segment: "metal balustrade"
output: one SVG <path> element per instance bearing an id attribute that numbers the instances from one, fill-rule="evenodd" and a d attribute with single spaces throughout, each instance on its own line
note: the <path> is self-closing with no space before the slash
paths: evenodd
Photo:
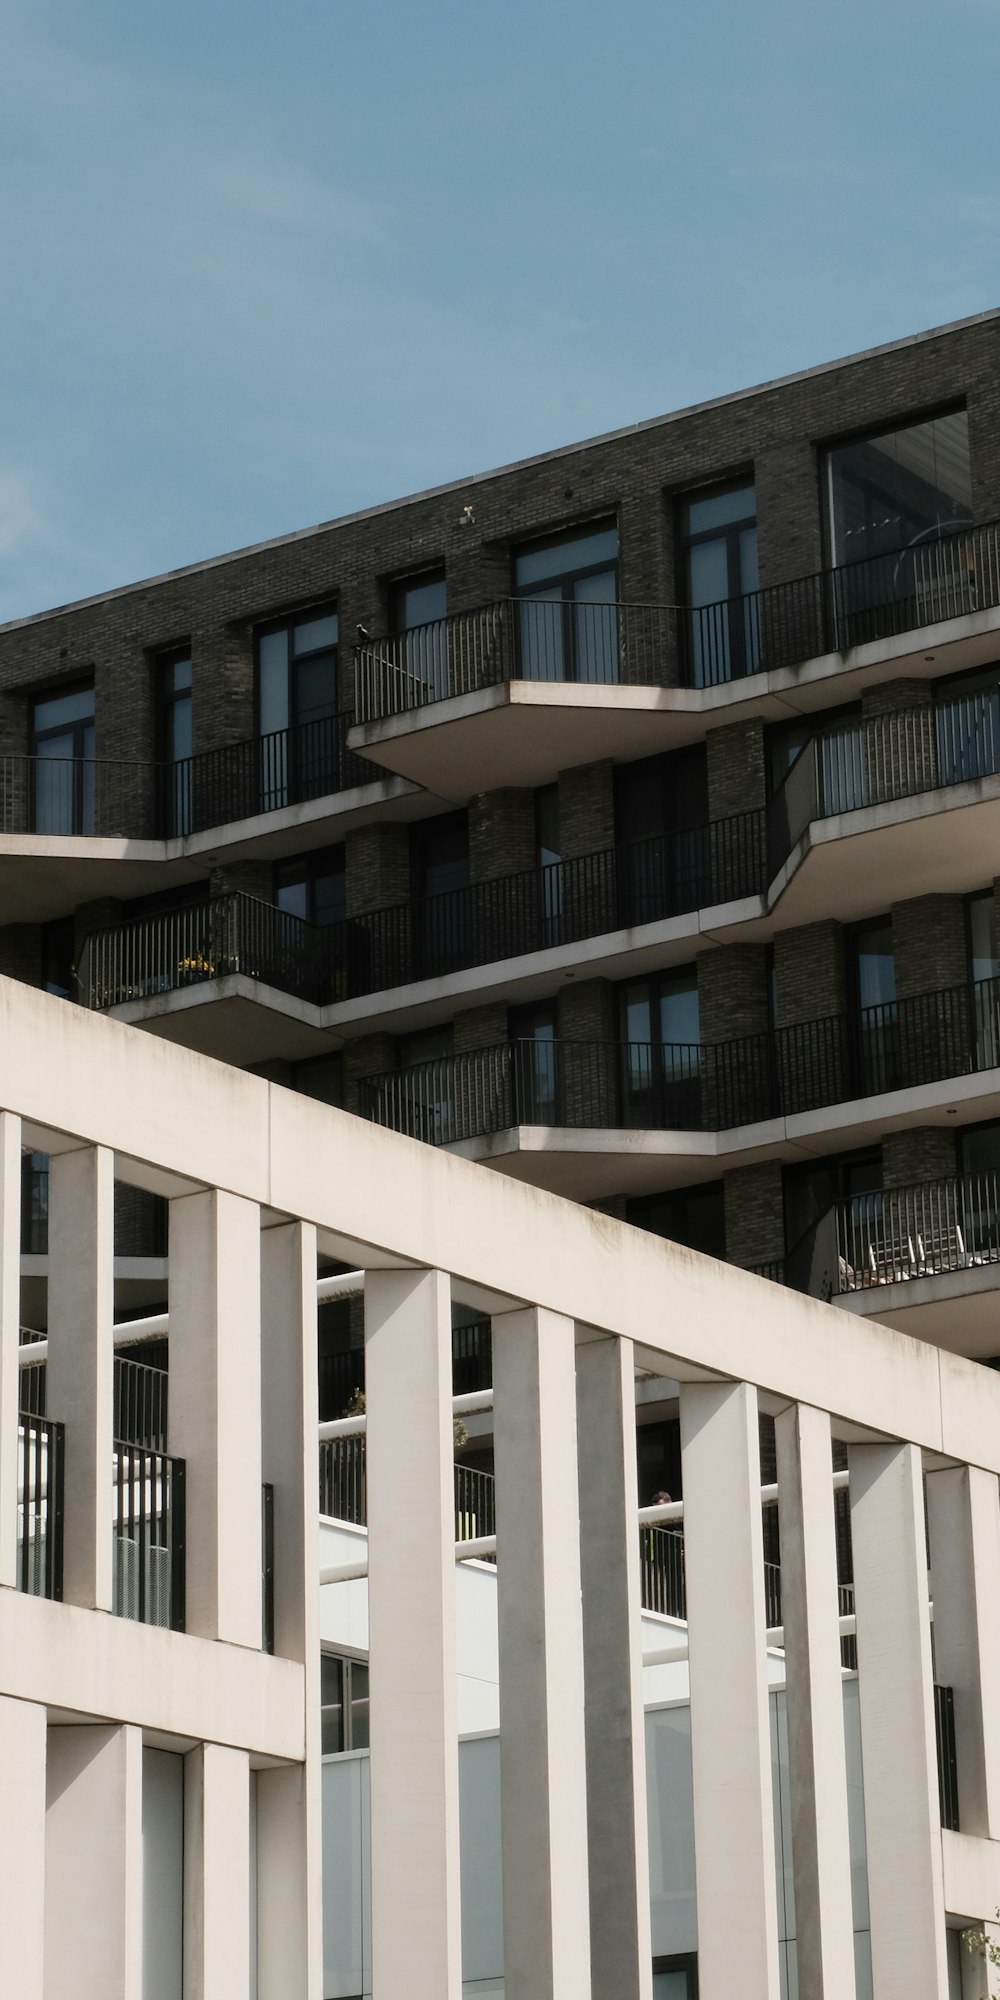
<path id="1" fill-rule="evenodd" d="M 86 941 L 79 970 L 81 998 L 92 1009 L 105 1009 L 238 974 L 318 1005 L 332 997 L 327 932 L 310 925 L 271 904 L 243 894 L 229 892 L 152 918 L 146 918 L 92 934 Z"/>
<path id="2" fill-rule="evenodd" d="M 166 1450 L 168 1381 L 168 1370 L 116 1353 L 114 1357 L 114 1436 L 125 1443 L 161 1452 Z"/>
<path id="3" fill-rule="evenodd" d="M 160 832 L 160 802 L 163 767 L 152 762 L 121 759 L 60 759 L 7 753 L 0 756 L 0 833 L 82 837 L 118 837 L 155 838 Z"/>
<path id="4" fill-rule="evenodd" d="M 933 1689 L 938 1780 L 941 1826 L 946 1829 L 959 1832 L 960 1826 L 954 1700 L 953 1687 L 935 1684 Z"/>
<path id="5" fill-rule="evenodd" d="M 1000 981 L 992 979 L 719 1044 L 584 1043 L 558 1039 L 503 1043 L 376 1075 L 359 1082 L 358 1110 L 375 1123 L 433 1144 L 453 1144 L 524 1124 L 557 1128 L 719 1131 L 997 1067 L 1000 1062 Z"/>
<path id="6" fill-rule="evenodd" d="M 65 1435 L 63 1425 L 23 1408 L 18 1417 L 18 1439 L 17 1588 L 25 1593 L 56 1600 L 62 1597 Z"/>
<path id="7" fill-rule="evenodd" d="M 589 684 L 717 686 L 746 675 L 797 665 L 810 658 L 874 642 L 1000 604 L 1000 526 L 987 522 L 884 556 L 819 572 L 702 607 L 616 603 L 590 604 L 506 597 L 403 633 L 365 641 L 355 649 L 357 720 L 364 724 L 518 679 Z"/>
<path id="8" fill-rule="evenodd" d="M 161 821 L 165 835 L 184 835 L 235 822 L 383 780 L 383 772 L 349 749 L 346 736 L 354 721 L 353 714 L 341 713 L 197 754 L 170 767 L 163 767 Z"/>
<path id="9" fill-rule="evenodd" d="M 185 1590 L 185 1463 L 162 1452 L 118 1439 L 113 1450 L 113 1610 L 116 1615 L 151 1624 L 183 1631 Z"/>
<path id="10" fill-rule="evenodd" d="M 769 803 L 767 873 L 773 879 L 812 822 L 1000 774 L 1000 689 L 984 689 L 968 695 L 950 695 L 909 709 L 829 722 L 808 738 Z"/>
<path id="11" fill-rule="evenodd" d="M 1000 1264 L 1000 1176 L 991 1172 L 948 1177 L 858 1195 L 839 1205 L 833 1213 L 836 1231 L 836 1268 L 832 1296 L 865 1290 L 875 1286 Z"/>

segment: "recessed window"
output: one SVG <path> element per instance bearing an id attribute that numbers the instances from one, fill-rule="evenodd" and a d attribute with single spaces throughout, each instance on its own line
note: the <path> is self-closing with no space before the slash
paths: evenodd
<path id="1" fill-rule="evenodd" d="M 697 1957 L 693 1954 L 654 1959 L 652 1990 L 654 2000 L 697 2000 Z"/>
<path id="2" fill-rule="evenodd" d="M 33 830 L 40 833 L 87 835 L 95 833 L 94 736 L 95 696 L 92 683 L 43 695 L 32 704 L 31 741 L 33 784 Z"/>
<path id="3" fill-rule="evenodd" d="M 535 544 L 516 553 L 514 560 L 514 591 L 519 600 L 519 673 L 524 679 L 596 683 L 616 682 L 619 677 L 618 619 L 618 531 L 615 523 L 603 523 Z"/>
<path id="4" fill-rule="evenodd" d="M 444 569 L 435 569 L 397 580 L 391 587 L 391 609 L 393 629 L 397 632 L 407 632 L 444 618 L 447 612 L 447 584 Z"/>
<path id="5" fill-rule="evenodd" d="M 346 913 L 345 851 L 343 843 L 274 864 L 274 895 L 277 906 L 289 914 L 315 925 L 327 926 L 343 919 Z"/>
<path id="6" fill-rule="evenodd" d="M 321 1656 L 321 1748 L 323 1756 L 369 1747 L 369 1676 L 367 1663 L 353 1658 L 324 1652 Z"/>
<path id="7" fill-rule="evenodd" d="M 725 1259 L 725 1234 L 723 1184 L 719 1181 L 630 1199 L 626 1205 L 626 1219 L 630 1224 L 692 1249 L 720 1259 Z"/>
<path id="8" fill-rule="evenodd" d="M 42 926 L 42 983 L 44 990 L 59 997 L 72 998 L 76 996 L 75 965 L 75 930 L 73 917 L 57 919 Z"/>
<path id="9" fill-rule="evenodd" d="M 560 1121 L 559 1058 L 555 1002 L 549 1001 L 513 1009 L 509 1012 L 508 1029 L 510 1039 L 515 1122 L 519 1125 L 557 1125 Z"/>
<path id="10" fill-rule="evenodd" d="M 162 657 L 157 663 L 157 686 L 159 754 L 164 770 L 166 834 L 178 837 L 191 832 L 193 823 L 192 807 L 193 801 L 191 761 L 193 749 L 192 706 L 192 660 L 187 649 Z"/>
<path id="11" fill-rule="evenodd" d="M 428 694 L 421 698 L 443 699 L 448 693 L 448 644 L 445 620 L 447 612 L 447 586 L 444 569 L 433 569 L 397 580 L 390 589 L 390 615 L 393 632 L 402 636 L 401 649 L 406 673 L 425 685 Z"/>
<path id="12" fill-rule="evenodd" d="M 760 655 L 758 575 L 755 488 L 751 479 L 693 494 L 679 501 L 679 528 L 687 617 L 687 678 L 696 686 L 716 685 L 757 671 Z"/>
<path id="13" fill-rule="evenodd" d="M 257 634 L 258 731 L 260 739 L 261 810 L 271 810 L 285 804 L 317 797 L 339 788 L 338 671 L 339 617 L 335 610 L 329 607 L 310 611 L 293 620 L 264 628 Z"/>
<path id="14" fill-rule="evenodd" d="M 891 556 L 959 529 L 972 520 L 972 488 L 967 413 L 961 409 L 895 429 L 885 430 L 829 448 L 824 455 L 824 479 L 830 559 L 834 566 L 850 565 L 870 558 Z"/>
<path id="15" fill-rule="evenodd" d="M 619 991 L 619 1007 L 624 1123 L 649 1129 L 697 1129 L 700 1122 L 700 1024 L 697 968 L 693 966 L 626 983 Z"/>

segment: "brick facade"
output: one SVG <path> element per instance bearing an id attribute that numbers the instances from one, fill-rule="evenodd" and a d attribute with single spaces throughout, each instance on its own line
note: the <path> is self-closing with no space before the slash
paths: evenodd
<path id="1" fill-rule="evenodd" d="M 469 871 L 472 882 L 481 882 L 531 869 L 536 858 L 535 815 L 535 795 L 531 789 L 510 787 L 474 796 L 469 805 Z"/>
<path id="2" fill-rule="evenodd" d="M 765 737 L 763 723 L 755 719 L 714 728 L 708 732 L 706 744 L 709 816 L 712 821 L 728 818 L 758 809 L 765 804 L 767 794 Z"/>
<path id="3" fill-rule="evenodd" d="M 764 1162 L 730 1171 L 723 1178 L 726 1252 L 727 1260 L 744 1268 L 783 1258 L 785 1249 L 781 1165 L 777 1162 Z"/>
<path id="4" fill-rule="evenodd" d="M 408 826 L 395 823 L 383 823 L 349 830 L 345 842 L 345 878 L 347 914 L 351 916 L 404 903 L 408 900 L 410 889 L 410 834 Z"/>
<path id="5" fill-rule="evenodd" d="M 955 1175 L 957 1168 L 955 1133 L 941 1126 L 927 1126 L 885 1133 L 882 1145 L 883 1181 L 886 1188 L 903 1186 L 911 1182 L 937 1179 Z"/>
<path id="6" fill-rule="evenodd" d="M 559 838 L 562 857 L 566 861 L 613 847 L 615 838 L 613 765 L 610 761 L 560 772 L 558 783 Z"/>

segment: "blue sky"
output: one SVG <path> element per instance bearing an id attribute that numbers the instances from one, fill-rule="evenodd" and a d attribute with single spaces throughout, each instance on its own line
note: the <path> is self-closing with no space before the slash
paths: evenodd
<path id="1" fill-rule="evenodd" d="M 935 9 L 897 0 L 696 0 L 268 0 L 0 0 L 0 617 L 16 616 L 999 304 L 1000 197 L 995 138 L 1000 15 L 996 0 L 951 0 Z"/>

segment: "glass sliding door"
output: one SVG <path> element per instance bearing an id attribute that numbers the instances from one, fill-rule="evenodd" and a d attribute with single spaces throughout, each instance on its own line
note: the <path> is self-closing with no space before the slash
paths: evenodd
<path id="1" fill-rule="evenodd" d="M 758 671 L 761 651 L 758 591 L 757 537 L 754 486 L 751 480 L 691 496 L 681 501 L 679 522 L 687 617 L 687 664 L 689 680 L 697 687 L 717 685 Z"/>
<path id="2" fill-rule="evenodd" d="M 543 681 L 576 681 L 591 684 L 618 682 L 619 658 L 617 594 L 618 533 L 616 524 L 607 523 L 551 539 L 516 553 L 514 565 L 515 594 L 519 600 L 519 677 Z"/>
<path id="3" fill-rule="evenodd" d="M 260 810 L 270 811 L 287 804 L 317 798 L 340 788 L 338 709 L 338 614 L 332 610 L 318 610 L 286 623 L 267 628 L 257 635 L 257 666 Z"/>
<path id="4" fill-rule="evenodd" d="M 973 520 L 967 412 L 958 409 L 906 426 L 843 442 L 826 450 L 823 465 L 829 559 L 835 573 L 831 588 L 832 645 L 842 647 L 976 608 L 975 574 L 964 544 L 951 540 Z"/>
<path id="5" fill-rule="evenodd" d="M 184 836 L 193 830 L 192 763 L 193 741 L 192 692 L 192 659 L 186 652 L 162 658 L 158 663 L 158 686 L 160 753 L 163 768 L 165 833 L 168 838 Z"/>
<path id="6" fill-rule="evenodd" d="M 32 710 L 33 831 L 48 834 L 92 835 L 95 831 L 94 752 L 94 690 L 92 684 L 69 691 L 45 695 L 35 701 Z"/>

